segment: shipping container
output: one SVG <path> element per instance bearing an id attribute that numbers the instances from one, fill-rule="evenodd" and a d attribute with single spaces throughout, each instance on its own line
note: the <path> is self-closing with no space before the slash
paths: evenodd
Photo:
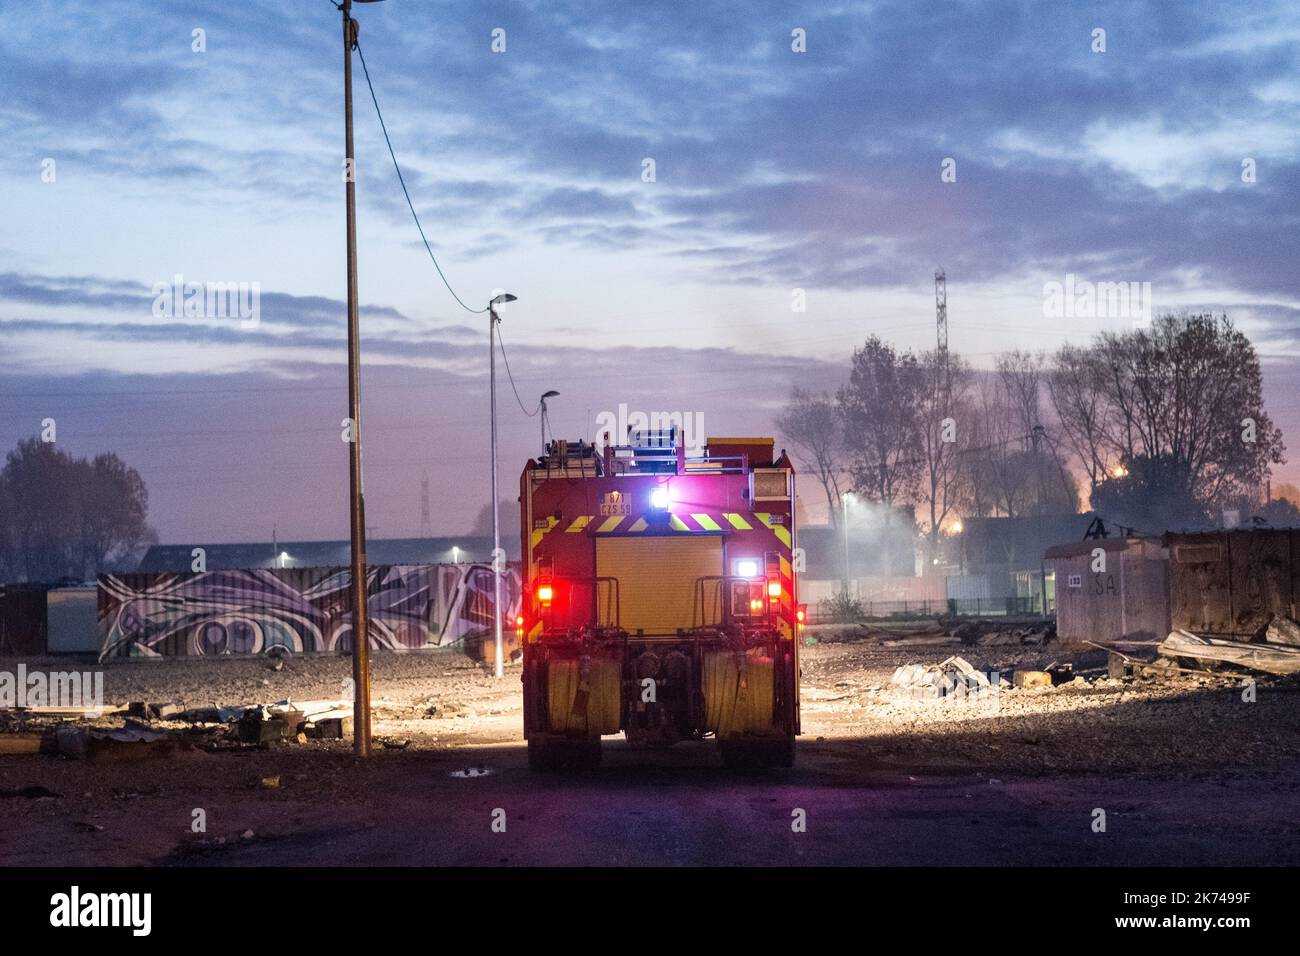
<path id="1" fill-rule="evenodd" d="M 1057 619 L 1057 633 L 1062 641 L 1090 641 L 1103 644 L 1121 641 L 1159 641 L 1170 631 L 1170 609 L 1168 595 L 1168 553 L 1159 540 L 1150 538 L 1115 538 L 1088 540 L 1049 548 L 1045 558 L 1055 574 L 1054 595 Z"/>
<path id="2" fill-rule="evenodd" d="M 53 654 L 60 653 L 74 653 L 85 654 L 98 652 L 100 645 L 97 624 L 97 584 L 86 584 L 76 586 L 51 589 L 46 596 L 48 628 L 48 651 Z"/>
<path id="3" fill-rule="evenodd" d="M 1199 634 L 1248 639 L 1266 627 L 1274 615 L 1297 619 L 1297 597 L 1300 593 L 1300 529 L 1254 529 L 1168 535 L 1170 574 L 1170 602 L 1172 625 Z"/>
<path id="4" fill-rule="evenodd" d="M 98 580 L 98 636 L 101 659 L 119 656 L 150 657 L 280 654 L 342 654 L 351 652 L 352 607 L 351 570 L 345 567 L 322 567 L 101 575 Z M 463 642 L 472 650 L 494 629 L 494 574 L 486 564 L 372 565 L 366 570 L 370 646 L 376 650 L 413 651 Z M 518 607 L 520 587 L 517 565 L 503 572 L 504 616 L 512 621 Z"/>

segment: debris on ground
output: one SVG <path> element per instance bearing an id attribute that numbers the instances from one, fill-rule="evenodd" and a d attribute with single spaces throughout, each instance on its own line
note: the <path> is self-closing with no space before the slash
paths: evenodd
<path id="1" fill-rule="evenodd" d="M 333 740 L 352 736 L 352 710 L 350 702 L 333 699 L 311 700 L 299 704 L 287 699 L 270 704 L 184 708 L 182 704 L 145 700 L 135 700 L 118 708 L 40 709 L 0 713 L 0 754 L 54 754 L 94 762 L 142 759 L 168 755 L 199 746 L 210 751 L 266 747 L 282 743 L 306 744 L 310 738 Z M 107 726 L 102 718 L 109 714 L 121 715 L 117 726 Z M 82 722 L 69 723 L 71 716 L 82 716 Z"/>
<path id="2" fill-rule="evenodd" d="M 1055 624 L 1049 621 L 1044 621 L 1013 627 L 993 627 L 987 623 L 981 625 L 981 632 L 972 642 L 980 646 L 1023 645 L 1038 646 L 1056 640 Z"/>
<path id="3" fill-rule="evenodd" d="M 80 727 L 61 727 L 55 733 L 58 753 L 69 758 L 98 762 L 145 760 L 171 756 L 184 749 L 185 745 L 178 735 L 137 727 L 126 726 L 116 729 L 96 729 Z"/>
<path id="4" fill-rule="evenodd" d="M 1264 630 L 1264 640 L 1269 643 L 1291 646 L 1300 646 L 1300 624 L 1289 618 L 1274 615 Z"/>
<path id="5" fill-rule="evenodd" d="M 1160 654 L 1167 657 L 1191 659 L 1204 668 L 1223 663 L 1276 675 L 1300 674 L 1300 647 L 1283 644 L 1259 644 L 1202 637 L 1182 629 L 1173 630 L 1158 647 Z"/>
<path id="6" fill-rule="evenodd" d="M 896 689 L 938 696 L 989 689 L 991 685 L 988 675 L 978 670 L 962 657 L 952 656 L 937 664 L 927 665 L 916 663 L 897 667 L 889 683 Z"/>
<path id="7" fill-rule="evenodd" d="M 1018 669 L 1013 673 L 1012 686 L 1019 689 L 1024 689 L 1040 687 L 1053 687 L 1053 675 L 1047 671 Z"/>
<path id="8" fill-rule="evenodd" d="M 883 646 L 890 647 L 925 646 L 947 644 L 951 643 L 951 637 L 947 634 L 942 632 L 926 633 L 902 637 L 887 638 L 880 641 Z"/>
<path id="9" fill-rule="evenodd" d="M 1056 638 L 1055 625 L 1050 619 L 1010 620 L 1003 618 L 972 618 L 955 621 L 949 617 L 935 620 L 891 621 L 887 623 L 861 622 L 854 624 L 827 624 L 809 625 L 805 629 L 808 644 L 815 644 L 817 638 L 825 642 L 851 642 L 859 640 L 878 642 L 883 647 L 922 647 L 958 643 L 968 646 L 1026 645 L 1039 646 Z"/>
<path id="10" fill-rule="evenodd" d="M 95 705 L 86 705 L 82 706 L 17 706 L 0 708 L 0 715 L 22 718 L 31 717 L 61 719 L 84 719 L 116 714 L 121 712 L 123 708 Z"/>
<path id="11" fill-rule="evenodd" d="M 237 734 L 241 742 L 260 745 L 273 743 L 296 734 L 296 729 L 291 731 L 288 720 L 270 715 L 265 708 L 259 706 L 247 710 L 237 723 Z"/>
<path id="12" fill-rule="evenodd" d="M 0 755 L 13 755 L 48 753 L 55 752 L 50 735 L 26 733 L 11 733 L 0 736 Z"/>
<path id="13" fill-rule="evenodd" d="M 1053 686 L 1071 683 L 1078 679 L 1072 662 L 1059 663 L 1055 661 L 1042 669 L 1051 676 L 1051 682 Z"/>
<path id="14" fill-rule="evenodd" d="M 126 710 L 127 715 L 146 720 L 168 720 L 176 717 L 184 710 L 180 705 L 173 703 L 151 703 L 136 701 L 128 704 Z"/>
<path id="15" fill-rule="evenodd" d="M 245 707 L 219 707 L 213 706 L 186 710 L 175 716 L 175 719 L 192 724 L 228 724 L 236 721 L 242 717 L 246 709 Z"/>

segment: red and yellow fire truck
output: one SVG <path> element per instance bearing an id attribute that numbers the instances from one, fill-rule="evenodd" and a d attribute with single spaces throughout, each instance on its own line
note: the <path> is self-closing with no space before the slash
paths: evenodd
<path id="1" fill-rule="evenodd" d="M 771 438 L 709 438 L 701 454 L 690 458 L 672 430 L 629 435 L 628 445 L 597 448 L 584 442 L 551 441 L 545 455 L 525 465 L 520 486 L 524 597 L 515 632 L 523 647 L 524 718 L 530 765 L 537 770 L 598 764 L 602 737 L 623 732 L 633 746 L 661 746 L 684 740 L 716 737 L 727 765 L 791 767 L 799 724 L 799 638 L 803 620 L 795 577 L 794 472 L 786 453 L 775 456 Z"/>

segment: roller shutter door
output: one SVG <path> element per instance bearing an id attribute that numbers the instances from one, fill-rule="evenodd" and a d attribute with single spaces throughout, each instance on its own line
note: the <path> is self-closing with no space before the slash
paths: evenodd
<path id="1" fill-rule="evenodd" d="M 619 579 L 620 624 L 632 633 L 639 629 L 649 633 L 673 633 L 679 628 L 692 627 L 697 582 L 701 577 L 722 575 L 722 537 L 718 535 L 598 537 L 596 541 L 597 574 Z"/>

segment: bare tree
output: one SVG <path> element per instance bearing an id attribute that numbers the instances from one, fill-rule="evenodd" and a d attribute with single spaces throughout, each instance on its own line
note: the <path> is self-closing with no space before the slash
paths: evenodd
<path id="1" fill-rule="evenodd" d="M 5 550 L 5 575 L 10 578 L 49 582 L 66 577 L 79 578 L 113 566 L 125 560 L 156 537 L 147 524 L 148 497 L 142 477 L 113 454 L 98 455 L 94 460 L 76 459 L 49 444 L 34 438 L 20 442 L 9 454 L 0 478 L 5 506 L 0 515 L 0 538 Z"/>
<path id="2" fill-rule="evenodd" d="M 1021 447 L 1023 454 L 1013 455 L 1025 477 L 1030 513 L 1042 514 L 1077 510 L 1079 502 L 1076 482 L 1070 474 L 1066 460 L 1058 451 L 1061 438 L 1059 423 L 1044 415 L 1043 399 L 1046 359 L 1044 355 L 1014 350 L 999 357 L 995 366 L 1022 437 Z"/>
<path id="3" fill-rule="evenodd" d="M 1017 351 L 997 357 L 994 372 L 981 377 L 975 390 L 977 412 L 970 466 L 972 514 L 1014 517 L 1077 511 L 1079 501 L 1077 486 L 1060 451 L 1056 423 L 1042 416 L 1043 359 Z"/>
<path id="4" fill-rule="evenodd" d="M 1155 319 L 1149 329 L 1101 335 L 1093 348 L 1103 387 L 1112 400 L 1104 421 L 1104 446 L 1124 464 L 1140 459 L 1170 462 L 1173 470 L 1186 475 L 1188 489 L 1199 503 L 1210 508 L 1244 494 L 1253 494 L 1268 478 L 1272 465 L 1285 461 L 1282 435 L 1264 410 L 1260 366 L 1254 347 L 1226 316 L 1166 314 Z"/>
<path id="5" fill-rule="evenodd" d="M 920 496 L 928 511 L 926 534 L 928 549 L 926 568 L 932 571 L 939 548 L 940 536 L 945 520 L 967 501 L 971 484 L 967 477 L 965 452 L 970 448 L 970 411 L 967 400 L 970 383 L 970 367 L 954 354 L 931 351 L 922 355 L 921 364 L 926 386 L 921 398 L 919 417 L 923 460 L 920 482 Z"/>
<path id="6" fill-rule="evenodd" d="M 922 448 L 920 418 L 925 379 L 916 356 L 909 352 L 900 353 L 873 335 L 861 349 L 855 349 L 849 383 L 838 391 L 838 401 L 842 416 L 854 491 L 871 500 L 890 507 L 911 500 L 920 472 Z"/>
<path id="7" fill-rule="evenodd" d="M 825 393 L 814 394 L 800 387 L 794 387 L 789 402 L 775 419 L 778 430 L 794 451 L 794 457 L 806 473 L 814 476 L 822 487 L 831 524 L 838 528 L 841 488 L 847 477 L 844 462 L 843 420 L 832 397 Z"/>
<path id="8" fill-rule="evenodd" d="M 80 549 L 83 566 L 95 570 L 107 568 L 138 551 L 144 544 L 156 542 L 156 535 L 147 523 L 148 493 L 142 477 L 114 453 L 98 454 L 93 460 L 77 462 L 77 478 L 81 518 Z"/>
<path id="9" fill-rule="evenodd" d="M 1113 404 L 1105 385 L 1105 370 L 1096 350 L 1066 345 L 1056 353 L 1047 377 L 1048 391 L 1059 426 L 1063 442 L 1080 466 L 1088 481 L 1090 495 L 1105 478 L 1108 458 L 1113 451 L 1108 445 L 1106 428 L 1113 411 Z"/>
<path id="10" fill-rule="evenodd" d="M 973 514 L 982 516 L 999 514 L 1010 517 L 1019 515 L 1025 492 L 1025 475 L 1016 456 L 1023 448 L 1025 435 L 1016 421 L 1016 413 L 1007 394 L 1003 378 L 997 374 L 984 374 L 979 377 L 973 400 L 975 414 L 972 426 L 972 444 L 969 451 L 968 476 Z"/>

